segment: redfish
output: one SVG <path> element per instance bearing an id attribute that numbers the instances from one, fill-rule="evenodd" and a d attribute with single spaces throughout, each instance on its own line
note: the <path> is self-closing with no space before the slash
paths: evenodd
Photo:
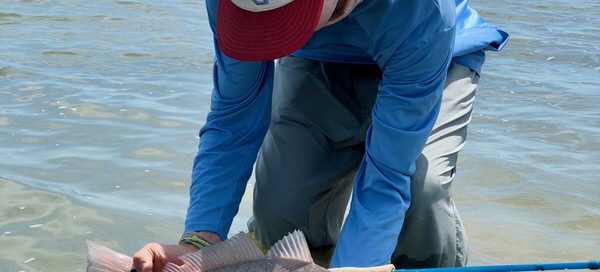
<path id="1" fill-rule="evenodd" d="M 313 263 L 306 240 L 302 232 L 296 230 L 278 242 L 265 254 L 253 243 L 245 233 L 240 233 L 227 240 L 184 255 L 179 258 L 184 262 L 181 266 L 171 263 L 167 264 L 163 271 L 168 272 L 233 272 L 250 271 L 261 272 L 265 271 L 282 272 L 325 272 L 330 271 Z M 95 243 L 88 241 L 88 272 L 132 272 L 132 258 Z"/>

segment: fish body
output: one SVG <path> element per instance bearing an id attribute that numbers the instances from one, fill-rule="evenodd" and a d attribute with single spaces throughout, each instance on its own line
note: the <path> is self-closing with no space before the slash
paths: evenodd
<path id="1" fill-rule="evenodd" d="M 220 272 L 230 272 L 253 271 L 260 272 L 258 271 L 297 272 L 316 272 L 329 271 L 315 264 L 296 261 L 286 261 L 283 265 L 281 260 L 264 259 L 266 260 L 253 261 L 238 263 L 240 264 L 228 265 L 220 268 L 216 268 L 212 270 L 203 270 L 201 271 Z M 179 268 L 182 270 L 170 270 L 166 269 L 163 271 L 189 271 Z"/>
<path id="2" fill-rule="evenodd" d="M 170 263 L 165 266 L 163 272 L 240 272 L 244 271 L 257 272 L 325 272 L 329 270 L 314 264 L 305 238 L 301 231 L 295 231 L 278 242 L 265 254 L 253 243 L 245 233 L 240 233 L 225 241 L 184 255 L 179 258 L 184 262 L 180 266 Z M 132 258 L 92 242 L 88 242 L 88 272 L 129 272 L 133 264 Z"/>

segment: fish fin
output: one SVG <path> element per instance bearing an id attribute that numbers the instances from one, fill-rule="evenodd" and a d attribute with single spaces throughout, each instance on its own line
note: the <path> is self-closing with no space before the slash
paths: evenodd
<path id="1" fill-rule="evenodd" d="M 373 267 L 366 267 L 362 268 L 348 267 L 335 268 L 329 269 L 329 271 L 334 272 L 387 272 L 394 271 L 395 268 L 393 264 L 386 264 L 388 265 L 384 265 Z"/>
<path id="2" fill-rule="evenodd" d="M 292 233 L 286 236 L 281 240 L 271 247 L 267 254 L 268 257 L 272 258 L 276 258 L 295 259 L 309 263 L 313 262 L 309 248 L 307 243 L 305 237 L 301 231 L 297 230 Z"/>
<path id="3" fill-rule="evenodd" d="M 133 261 L 132 257 L 119 253 L 106 247 L 91 241 L 87 241 L 87 259 L 88 261 L 87 272 L 119 272 L 130 271 L 133 265 Z"/>
<path id="4" fill-rule="evenodd" d="M 186 254 L 179 258 L 184 261 L 183 270 L 189 269 L 195 271 L 204 271 L 238 263 L 246 261 L 251 261 L 265 258 L 265 256 L 262 252 L 249 238 L 246 233 L 240 232 L 240 233 L 225 241 L 206 247 L 194 252 Z"/>

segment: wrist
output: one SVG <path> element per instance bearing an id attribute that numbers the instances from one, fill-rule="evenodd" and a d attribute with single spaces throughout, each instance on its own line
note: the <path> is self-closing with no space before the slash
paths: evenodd
<path id="1" fill-rule="evenodd" d="M 188 244 L 183 242 L 179 242 L 178 246 L 185 248 L 186 251 L 191 252 L 199 250 L 201 248 L 199 248 L 194 245 Z"/>
<path id="2" fill-rule="evenodd" d="M 210 232 L 201 231 L 199 232 L 187 232 L 182 235 L 178 243 L 185 246 L 189 248 L 193 248 L 196 250 L 220 242 L 221 240 L 218 235 Z"/>

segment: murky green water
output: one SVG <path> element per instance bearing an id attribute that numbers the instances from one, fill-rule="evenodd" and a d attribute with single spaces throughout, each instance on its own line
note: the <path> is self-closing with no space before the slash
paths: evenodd
<path id="1" fill-rule="evenodd" d="M 85 268 L 84 240 L 97 240 L 130 254 L 149 240 L 168 242 L 176 240 L 183 228 L 191 163 L 196 151 L 197 133 L 207 114 L 211 89 L 212 41 L 202 1 L 86 1 L 0 0 L 0 271 L 77 271 Z M 454 192 L 470 238 L 471 264 L 509 263 L 600 259 L 600 4 L 595 0 L 568 2 L 563 0 L 541 1 L 479 1 L 472 2 L 488 20 L 502 26 L 513 35 L 509 47 L 500 54 L 490 54 L 482 77 L 468 143 L 461 157 Z M 232 231 L 241 231 L 251 212 L 247 197 Z"/>

